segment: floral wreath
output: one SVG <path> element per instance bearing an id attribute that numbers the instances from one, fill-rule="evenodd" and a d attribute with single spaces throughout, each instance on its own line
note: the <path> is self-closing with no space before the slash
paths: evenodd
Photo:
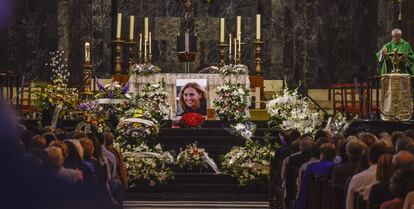
<path id="1" fill-rule="evenodd" d="M 213 160 L 209 157 L 207 152 L 205 152 L 205 149 L 197 147 L 197 142 L 185 146 L 187 147 L 184 150 L 180 149 L 181 150 L 179 154 L 177 156 L 176 161 L 177 165 L 181 168 L 186 168 L 191 171 L 194 170 L 198 169 L 200 171 L 208 169 L 210 166 L 216 173 L 220 173 L 217 166 Z"/>
<path id="2" fill-rule="evenodd" d="M 219 118 L 221 120 L 233 122 L 242 122 L 248 119 L 248 117 L 246 114 L 246 110 L 250 103 L 250 90 L 245 87 L 244 85 L 240 84 L 234 84 L 226 81 L 223 85 L 218 87 L 216 93 L 217 95 L 213 102 L 214 108 L 216 114 Z"/>
<path id="3" fill-rule="evenodd" d="M 224 65 L 221 69 L 220 67 L 219 72 L 220 76 L 225 77 L 233 75 L 247 75 L 249 71 L 247 66 L 246 65 L 238 64 L 236 65 L 231 64 L 227 65 Z"/>
<path id="4" fill-rule="evenodd" d="M 161 69 L 159 67 L 149 63 L 147 64 L 134 64 L 131 69 L 131 73 L 136 75 L 140 75 L 147 76 L 152 74 L 161 72 Z"/>

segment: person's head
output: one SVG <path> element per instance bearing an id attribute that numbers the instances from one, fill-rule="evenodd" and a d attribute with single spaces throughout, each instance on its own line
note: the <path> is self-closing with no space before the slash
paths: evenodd
<path id="1" fill-rule="evenodd" d="M 392 36 L 392 41 L 395 43 L 399 43 L 400 40 L 402 35 L 402 31 L 400 29 L 396 28 L 394 29 L 393 29 L 391 34 Z"/>
<path id="2" fill-rule="evenodd" d="M 414 173 L 414 169 L 413 165 L 408 167 L 404 167 L 396 170 L 392 178 L 391 177 L 391 182 L 389 187 L 392 193 L 397 197 L 401 199 L 405 198 L 406 194 L 414 189 L 414 179 L 413 177 Z"/>
<path id="3" fill-rule="evenodd" d="M 45 137 L 41 135 L 36 135 L 34 136 L 33 136 L 31 140 L 29 142 L 27 147 L 28 149 L 45 148 L 47 146 L 47 142 Z"/>
<path id="4" fill-rule="evenodd" d="M 363 142 L 368 146 L 369 146 L 375 142 L 377 141 L 377 137 L 374 134 L 366 132 L 362 132 L 364 133 L 359 134 L 359 139 Z"/>
<path id="5" fill-rule="evenodd" d="M 385 154 L 387 151 L 386 145 L 384 143 L 380 142 L 376 142 L 369 146 L 368 153 L 368 161 L 371 165 L 376 164 L 377 164 L 378 160 L 379 159 L 381 155 Z"/>
<path id="6" fill-rule="evenodd" d="M 399 131 L 394 131 L 391 136 L 391 140 L 393 147 L 396 147 L 396 143 L 399 137 L 400 138 L 405 137 L 405 134 L 403 132 Z"/>
<path id="7" fill-rule="evenodd" d="M 306 136 L 304 137 L 299 140 L 300 146 L 300 150 L 303 152 L 308 152 L 312 151 L 313 143 L 313 138 L 309 136 Z"/>
<path id="8" fill-rule="evenodd" d="M 363 153 L 365 153 L 368 148 L 365 144 L 355 137 L 355 138 L 352 139 L 348 141 L 348 142 L 346 145 L 346 152 L 348 156 L 348 159 L 353 162 L 358 162 L 360 157 Z"/>
<path id="9" fill-rule="evenodd" d="M 52 141 L 49 145 L 49 147 L 53 147 L 52 146 L 60 148 L 62 151 L 63 156 L 64 158 L 68 157 L 69 153 L 68 147 L 67 144 L 62 141 L 58 140 L 56 140 Z"/>
<path id="10" fill-rule="evenodd" d="M 300 138 L 301 136 L 300 132 L 298 130 L 294 129 L 290 131 L 289 134 L 290 141 L 294 141 Z"/>
<path id="11" fill-rule="evenodd" d="M 334 144 L 329 142 L 327 143 L 325 143 L 320 146 L 320 159 L 323 160 L 333 160 L 335 158 L 336 154 L 336 148 Z"/>
<path id="12" fill-rule="evenodd" d="M 414 162 L 414 155 L 407 151 L 400 151 L 394 155 L 392 161 L 395 168 L 399 168 L 407 166 L 412 166 Z"/>
<path id="13" fill-rule="evenodd" d="M 105 146 L 112 146 L 114 141 L 114 135 L 110 132 L 105 132 L 104 135 Z"/>
<path id="14" fill-rule="evenodd" d="M 87 138 L 83 138 L 79 140 L 81 145 L 82 145 L 84 152 L 84 154 L 85 158 L 89 158 L 93 156 L 94 152 L 94 145 L 91 139 Z"/>
<path id="15" fill-rule="evenodd" d="M 408 145 L 412 143 L 413 143 L 413 139 L 409 137 L 401 137 L 397 139 L 395 146 L 395 152 L 404 151 L 402 150 L 407 150 Z"/>
<path id="16" fill-rule="evenodd" d="M 199 109 L 201 105 L 201 99 L 205 99 L 206 97 L 206 92 L 198 83 L 194 82 L 189 82 L 182 88 L 179 95 L 180 103 L 181 108 L 184 110 L 188 108 L 195 110 Z"/>
<path id="17" fill-rule="evenodd" d="M 376 179 L 381 182 L 389 182 L 394 172 L 394 169 L 392 161 L 393 160 L 393 156 L 390 154 L 384 154 L 379 158 L 378 163 L 376 175 Z"/>
<path id="18" fill-rule="evenodd" d="M 50 163 L 53 167 L 58 169 L 62 167 L 64 163 L 64 158 L 62 152 L 62 151 L 59 147 L 53 146 L 49 146 L 51 147 L 46 148 L 46 150 L 49 156 L 50 162 Z"/>
<path id="19" fill-rule="evenodd" d="M 409 129 L 404 132 L 405 136 L 409 137 L 413 139 L 414 139 L 414 129 Z"/>

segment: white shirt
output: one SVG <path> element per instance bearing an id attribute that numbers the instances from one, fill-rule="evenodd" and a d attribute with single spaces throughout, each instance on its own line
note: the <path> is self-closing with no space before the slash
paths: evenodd
<path id="1" fill-rule="evenodd" d="M 346 202 L 346 209 L 353 209 L 354 205 L 354 193 L 357 192 L 362 194 L 366 193 L 366 190 L 370 188 L 369 186 L 376 182 L 376 176 L 377 164 L 373 164 L 375 165 L 372 165 L 367 169 L 353 176 L 349 184 L 347 193 Z"/>

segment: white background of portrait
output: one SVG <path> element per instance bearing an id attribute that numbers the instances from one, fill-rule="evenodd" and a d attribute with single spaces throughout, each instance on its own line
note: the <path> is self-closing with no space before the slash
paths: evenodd
<path id="1" fill-rule="evenodd" d="M 207 95 L 206 94 L 207 105 L 208 103 L 208 98 L 209 98 L 208 94 L 208 90 L 207 79 L 177 79 L 176 82 L 175 94 L 176 110 L 176 114 L 182 112 L 180 105 L 179 97 L 179 93 L 180 93 L 182 87 L 191 82 L 197 83 L 205 90 Z"/>

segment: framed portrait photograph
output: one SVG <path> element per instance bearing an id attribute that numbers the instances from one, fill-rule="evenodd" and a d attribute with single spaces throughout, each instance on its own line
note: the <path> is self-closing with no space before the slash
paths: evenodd
<path id="1" fill-rule="evenodd" d="M 207 114 L 207 97 L 208 99 L 207 90 L 207 79 L 176 79 L 176 105 L 177 109 L 176 110 L 177 116 L 181 116 L 186 113 L 193 112 L 198 113 L 204 116 L 208 115 Z"/>

